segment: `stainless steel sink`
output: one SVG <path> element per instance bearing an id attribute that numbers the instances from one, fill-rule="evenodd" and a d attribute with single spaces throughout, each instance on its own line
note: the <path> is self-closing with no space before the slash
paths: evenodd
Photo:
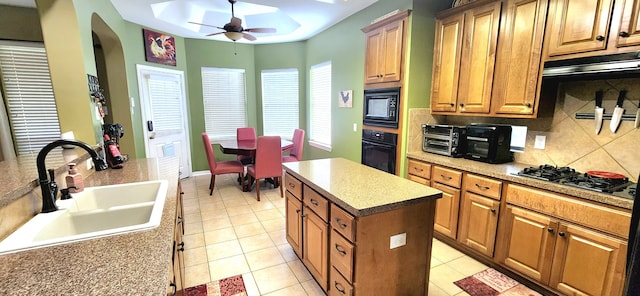
<path id="1" fill-rule="evenodd" d="M 87 187 L 83 192 L 71 194 L 73 198 L 68 200 L 60 200 L 56 203 L 59 209 L 53 212 L 38 214 L 14 232 L 0 243 L 0 254 L 4 254 L 48 246 L 149 229 L 157 227 L 160 223 L 165 201 L 168 182 L 165 180 L 151 181 L 93 187 Z"/>

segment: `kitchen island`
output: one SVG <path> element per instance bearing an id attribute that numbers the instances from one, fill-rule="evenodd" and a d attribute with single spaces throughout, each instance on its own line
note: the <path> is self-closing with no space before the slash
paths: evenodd
<path id="1" fill-rule="evenodd" d="M 435 204 L 436 200 L 441 197 L 441 191 L 408 180 L 346 159 L 334 158 L 287 163 L 283 164 L 286 174 L 283 184 L 287 190 L 286 222 L 287 239 L 298 256 L 323 289 L 330 295 L 427 295 Z"/>
<path id="2" fill-rule="evenodd" d="M 0 256 L 0 295 L 165 295 L 171 274 L 168 268 L 171 264 L 177 202 L 179 171 L 179 159 L 175 158 L 150 159 L 133 159 L 124 164 L 124 168 L 117 170 L 110 169 L 93 173 L 84 179 L 85 187 L 155 180 L 168 180 L 167 194 L 160 225 L 152 229 L 19 252 Z M 24 186 L 32 186 L 31 182 Z M 41 207 L 39 202 L 36 207 Z"/>

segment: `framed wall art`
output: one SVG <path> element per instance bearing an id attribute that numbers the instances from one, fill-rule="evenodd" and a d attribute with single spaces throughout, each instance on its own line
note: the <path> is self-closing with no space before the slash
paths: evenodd
<path id="1" fill-rule="evenodd" d="M 176 66 L 176 60 L 175 37 L 161 33 L 145 29 L 143 29 L 143 33 L 145 49 L 145 58 L 147 62 L 157 63 L 167 65 Z"/>
<path id="2" fill-rule="evenodd" d="M 345 90 L 339 92 L 339 100 L 338 105 L 339 107 L 348 108 L 352 108 L 352 104 L 353 94 L 352 96 L 353 91 L 351 90 Z"/>

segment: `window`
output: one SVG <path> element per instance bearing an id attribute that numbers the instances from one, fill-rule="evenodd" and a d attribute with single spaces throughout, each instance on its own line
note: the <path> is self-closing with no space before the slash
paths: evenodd
<path id="1" fill-rule="evenodd" d="M 331 151 L 331 66 L 331 61 L 312 66 L 310 72 L 310 77 L 311 81 L 310 86 L 310 145 L 329 151 Z"/>
<path id="2" fill-rule="evenodd" d="M 263 127 L 265 135 L 278 135 L 284 138 L 291 140 L 294 130 L 299 127 L 299 90 L 298 69 L 278 69 L 276 70 L 263 70 L 261 74 L 262 92 L 262 101 Z"/>
<path id="3" fill-rule="evenodd" d="M 224 139 L 234 139 L 236 136 L 236 129 L 240 127 L 244 127 L 248 126 L 247 113 L 247 102 L 245 88 L 245 69 L 209 68 L 203 67 L 201 71 L 202 73 L 203 97 L 205 120 L 205 129 L 212 141 Z"/>
<path id="4" fill-rule="evenodd" d="M 39 43 L 17 42 L 0 42 L 0 73 L 2 77 L 2 84 L 5 97 L 9 121 L 11 127 L 17 155 L 35 152 L 51 142 L 60 139 L 60 129 L 55 99 L 53 92 L 46 53 L 43 44 Z"/>

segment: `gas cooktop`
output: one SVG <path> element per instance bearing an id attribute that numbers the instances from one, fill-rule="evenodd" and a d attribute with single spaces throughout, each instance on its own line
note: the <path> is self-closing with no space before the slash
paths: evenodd
<path id="1" fill-rule="evenodd" d="M 569 186 L 598 192 L 605 193 L 624 198 L 633 199 L 634 197 L 637 184 L 629 181 L 627 177 L 619 174 L 597 171 L 590 171 L 586 173 L 580 173 L 569 167 L 559 167 L 545 164 L 538 167 L 529 167 L 517 173 L 517 175 L 561 184 Z"/>

